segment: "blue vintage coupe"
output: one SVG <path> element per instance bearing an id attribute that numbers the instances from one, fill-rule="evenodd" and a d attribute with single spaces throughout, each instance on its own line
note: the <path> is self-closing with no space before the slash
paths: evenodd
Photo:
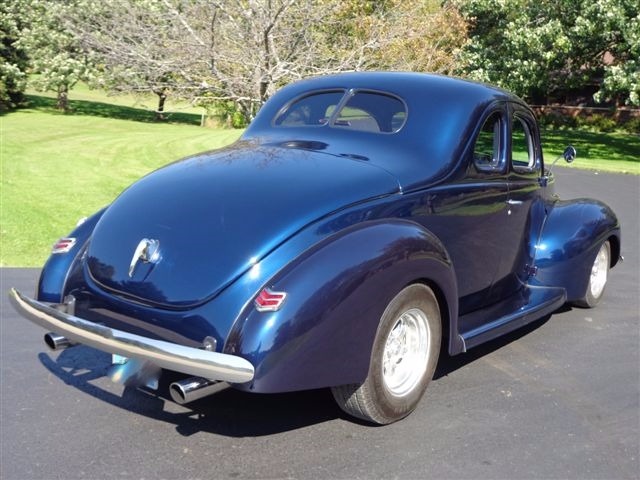
<path id="1" fill-rule="evenodd" d="M 13 289 L 10 298 L 20 314 L 51 331 L 44 337 L 53 350 L 82 343 L 115 355 L 114 377 L 132 384 L 157 385 L 158 376 L 170 370 L 177 379 L 169 388 L 172 398 L 182 404 L 211 394 L 225 384 L 249 392 L 282 392 L 330 387 L 339 406 L 350 415 L 384 425 L 413 412 L 431 379 L 442 347 L 453 356 L 551 313 L 566 303 L 592 308 L 603 296 L 609 270 L 620 259 L 620 223 L 604 203 L 588 199 L 561 201 L 554 192 L 554 179 L 543 159 L 536 117 L 523 101 L 501 89 L 457 79 L 413 73 L 351 73 L 300 81 L 282 89 L 266 103 L 240 140 L 226 149 L 199 154 L 161 168 L 128 187 L 116 200 L 58 241 L 42 271 L 34 300 Z M 571 161 L 576 151 L 569 146 L 564 156 Z"/>

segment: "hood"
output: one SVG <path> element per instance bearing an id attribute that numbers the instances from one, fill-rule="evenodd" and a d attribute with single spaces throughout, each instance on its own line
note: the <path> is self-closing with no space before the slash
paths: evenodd
<path id="1" fill-rule="evenodd" d="M 167 166 L 145 177 L 124 191 L 106 211 L 96 226 L 88 248 L 86 265 L 92 278 L 104 288 L 149 303 L 177 308 L 198 304 L 214 296 L 289 237 L 319 218 L 352 204 L 399 191 L 397 180 L 384 170 L 366 162 L 298 148 L 256 146 L 247 142 L 240 142 L 228 149 L 194 156 Z"/>

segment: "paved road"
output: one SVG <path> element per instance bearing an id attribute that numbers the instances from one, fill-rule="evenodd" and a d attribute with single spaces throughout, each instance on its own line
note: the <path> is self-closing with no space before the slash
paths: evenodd
<path id="1" fill-rule="evenodd" d="M 382 428 L 353 423 L 340 413 L 327 390 L 261 397 L 228 390 L 189 409 L 113 384 L 104 376 L 109 357 L 84 346 L 53 354 L 42 347 L 42 330 L 17 317 L 6 299 L 6 291 L 11 285 L 33 292 L 38 270 L 8 269 L 1 270 L 1 479 L 130 478 L 452 478 L 621 478 L 638 478 L 640 470 L 640 415 L 639 260 L 640 178 L 558 169 L 559 191 L 565 197 L 592 196 L 604 200 L 618 212 L 623 225 L 625 262 L 613 271 L 606 297 L 596 310 L 565 309 L 521 331 L 459 357 L 442 359 L 436 378 L 416 412 L 402 422 Z"/>

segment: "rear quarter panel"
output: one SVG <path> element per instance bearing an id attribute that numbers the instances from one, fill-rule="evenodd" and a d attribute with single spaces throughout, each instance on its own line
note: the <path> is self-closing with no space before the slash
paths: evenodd
<path id="1" fill-rule="evenodd" d="M 367 222 L 345 230 L 316 246 L 281 272 L 268 286 L 274 290 L 288 292 L 287 301 L 280 312 L 258 313 L 250 304 L 233 326 L 224 352 L 242 356 L 252 362 L 256 369 L 255 380 L 243 388 L 260 392 L 277 392 L 308 389 L 362 382 L 368 373 L 372 345 L 382 313 L 389 302 L 403 287 L 419 279 L 433 285 L 450 307 L 441 315 L 445 318 L 457 318 L 456 284 L 453 269 L 443 246 L 436 237 L 413 222 L 395 220 Z"/>

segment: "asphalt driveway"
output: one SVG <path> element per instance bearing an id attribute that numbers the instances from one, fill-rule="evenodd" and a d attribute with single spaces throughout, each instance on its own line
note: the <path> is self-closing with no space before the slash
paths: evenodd
<path id="1" fill-rule="evenodd" d="M 250 395 L 229 390 L 187 408 L 133 389 L 125 389 L 104 377 L 110 356 L 82 346 L 54 354 L 45 349 L 41 329 L 16 316 L 5 295 L 11 285 L 33 293 L 38 273 L 37 269 L 1 269 L 0 363 L 1 367 L 0 476 L 3 480 L 25 479 L 126 478 L 472 478 L 476 479 L 557 478 L 638 478 L 640 467 L 640 260 L 640 177 L 557 169 L 558 191 L 565 198 L 588 196 L 606 201 L 622 221 L 624 262 L 613 270 L 604 301 L 594 310 L 565 308 L 513 334 L 455 358 L 442 357 L 435 379 L 417 410 L 408 419 L 383 428 L 351 422 L 335 405 L 328 390 L 278 395 Z"/>

